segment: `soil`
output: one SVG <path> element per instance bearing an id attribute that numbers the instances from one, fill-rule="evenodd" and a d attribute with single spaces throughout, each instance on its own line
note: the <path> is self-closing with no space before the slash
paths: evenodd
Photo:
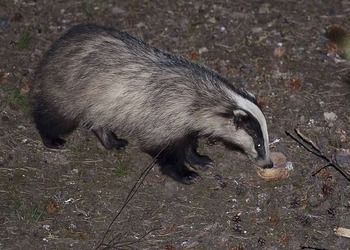
<path id="1" fill-rule="evenodd" d="M 350 1 L 284 1 L 280 0 L 262 1 L 183 1 L 111 0 L 107 1 L 47 0 L 0 0 L 0 241 L 0 249 L 95 249 L 100 245 L 99 249 L 241 249 L 350 249 L 350 238 L 335 235 L 334 230 L 340 227 L 350 228 L 350 182 L 331 166 L 321 170 L 328 163 L 307 151 L 284 133 L 296 127 L 316 144 L 327 157 L 335 158 L 344 169 L 350 172 L 350 114 L 349 110 L 350 88 L 348 77 L 349 64 L 343 51 L 325 37 L 325 29 L 335 24 L 349 30 Z M 143 39 L 151 44 L 207 65 L 239 86 L 245 87 L 258 96 L 267 119 L 272 151 L 283 153 L 292 169 L 289 177 L 283 180 L 267 181 L 259 177 L 251 163 L 243 154 L 230 151 L 221 145 L 202 139 L 200 149 L 215 161 L 215 166 L 207 171 L 197 171 L 202 176 L 197 183 L 190 185 L 181 184 L 161 174 L 157 166 L 152 168 L 131 200 L 121 209 L 138 178 L 153 160 L 132 143 L 123 151 L 106 151 L 89 131 L 79 129 L 67 138 L 68 142 L 64 150 L 50 150 L 43 146 L 29 114 L 27 94 L 31 86 L 33 71 L 50 44 L 71 26 L 82 22 L 90 22 L 118 28 Z"/>

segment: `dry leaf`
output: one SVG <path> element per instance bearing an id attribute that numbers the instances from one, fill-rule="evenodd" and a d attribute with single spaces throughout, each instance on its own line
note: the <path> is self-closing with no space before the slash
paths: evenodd
<path id="1" fill-rule="evenodd" d="M 273 54 L 275 57 L 280 58 L 285 54 L 286 50 L 286 48 L 284 47 L 278 47 L 274 50 Z"/>
<path id="2" fill-rule="evenodd" d="M 58 212 L 59 208 L 58 203 L 54 200 L 50 200 L 46 207 L 46 209 L 49 214 L 53 214 Z"/>
<path id="3" fill-rule="evenodd" d="M 190 60 L 197 60 L 198 56 L 198 53 L 194 51 L 192 51 L 188 53 L 187 56 Z"/>
<path id="4" fill-rule="evenodd" d="M 176 250 L 176 247 L 172 245 L 168 244 L 166 245 L 165 246 L 165 250 Z"/>
<path id="5" fill-rule="evenodd" d="M 299 90 L 301 87 L 301 82 L 300 78 L 294 78 L 292 79 L 290 84 L 292 89 L 295 90 Z"/>
<path id="6" fill-rule="evenodd" d="M 280 241 L 283 245 L 284 244 L 288 244 L 288 243 L 290 240 L 290 236 L 287 234 L 283 234 L 282 236 L 281 234 Z"/>
<path id="7" fill-rule="evenodd" d="M 23 19 L 23 15 L 21 13 L 17 12 L 13 14 L 11 18 L 11 21 L 18 22 L 22 21 Z"/>
<path id="8" fill-rule="evenodd" d="M 336 43 L 332 42 L 328 42 L 326 45 L 326 47 L 329 53 L 330 52 L 336 52 L 338 49 L 338 47 Z"/>
<path id="9" fill-rule="evenodd" d="M 325 169 L 321 169 L 317 174 L 317 176 L 318 176 L 324 180 L 327 181 L 329 181 L 333 179 L 333 177 L 329 169 L 323 168 Z"/>
<path id="10" fill-rule="evenodd" d="M 272 216 L 274 217 L 269 217 L 268 220 L 268 224 L 270 228 L 275 228 L 278 224 L 280 222 L 280 218 L 277 216 Z"/>
<path id="11" fill-rule="evenodd" d="M 258 105 L 261 107 L 267 106 L 268 102 L 266 98 L 262 97 L 258 97 L 257 100 Z"/>
<path id="12" fill-rule="evenodd" d="M 328 196 L 332 194 L 334 190 L 333 186 L 332 186 L 328 184 L 324 184 L 322 187 L 322 193 L 326 196 Z"/>

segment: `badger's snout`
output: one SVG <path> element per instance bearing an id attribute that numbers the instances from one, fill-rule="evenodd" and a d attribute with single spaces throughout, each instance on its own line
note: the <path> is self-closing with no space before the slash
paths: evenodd
<path id="1" fill-rule="evenodd" d="M 273 163 L 271 159 L 272 158 L 267 158 L 269 159 L 257 161 L 258 165 L 263 168 L 272 168 L 274 164 Z"/>

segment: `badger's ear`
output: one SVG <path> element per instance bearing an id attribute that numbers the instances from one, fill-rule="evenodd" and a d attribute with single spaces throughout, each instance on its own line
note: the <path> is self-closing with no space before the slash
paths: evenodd
<path id="1" fill-rule="evenodd" d="M 222 117 L 232 119 L 230 118 L 234 119 L 235 117 L 239 118 L 241 117 L 245 117 L 249 115 L 245 112 L 246 111 L 239 109 L 235 109 L 237 110 L 229 111 L 225 110 L 224 112 L 217 112 L 218 115 Z"/>
<path id="2" fill-rule="evenodd" d="M 221 113 L 220 115 L 228 120 L 226 124 L 230 126 L 234 126 L 236 128 L 240 126 L 243 123 L 244 119 L 248 117 L 248 114 L 243 110 L 239 109 L 229 112 Z"/>
<path id="3" fill-rule="evenodd" d="M 234 126 L 240 127 L 249 116 L 248 115 L 244 110 L 238 109 L 233 111 L 233 120 L 232 122 L 236 125 Z"/>
<path id="4" fill-rule="evenodd" d="M 248 115 L 244 110 L 238 109 L 233 111 L 233 115 L 236 117 L 248 116 Z"/>

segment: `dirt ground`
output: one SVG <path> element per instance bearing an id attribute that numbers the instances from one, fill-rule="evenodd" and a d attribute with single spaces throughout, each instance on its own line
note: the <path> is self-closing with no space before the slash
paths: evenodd
<path id="1" fill-rule="evenodd" d="M 350 249 L 350 239 L 335 234 L 334 230 L 340 227 L 350 228 L 350 182 L 331 166 L 313 174 L 328 163 L 308 152 L 285 134 L 297 125 L 304 135 L 312 139 L 328 157 L 334 157 L 343 168 L 350 172 L 349 64 L 343 51 L 325 37 L 325 30 L 335 23 L 349 29 L 350 1 L 322 1 L 318 0 L 288 1 L 281 0 L 261 1 L 216 1 L 204 0 L 198 1 L 96 0 L 0 0 L 0 249 L 97 249 L 112 222 L 101 249 L 223 249 L 239 250 L 251 249 Z M 214 158 L 215 168 L 198 172 L 202 177 L 198 183 L 191 185 L 180 184 L 161 174 L 156 165 L 148 174 L 136 194 L 125 207 L 120 215 L 116 217 L 136 181 L 152 160 L 132 143 L 124 151 L 106 151 L 90 132 L 80 129 L 69 136 L 65 150 L 49 150 L 43 146 L 30 117 L 27 96 L 34 70 L 44 52 L 59 35 L 73 25 L 82 22 L 90 22 L 119 28 L 143 39 L 153 45 L 187 57 L 209 66 L 238 85 L 245 87 L 258 96 L 268 123 L 272 151 L 282 152 L 293 167 L 289 178 L 277 181 L 267 181 L 259 177 L 246 156 L 228 150 L 220 144 L 201 140 L 200 150 Z"/>

